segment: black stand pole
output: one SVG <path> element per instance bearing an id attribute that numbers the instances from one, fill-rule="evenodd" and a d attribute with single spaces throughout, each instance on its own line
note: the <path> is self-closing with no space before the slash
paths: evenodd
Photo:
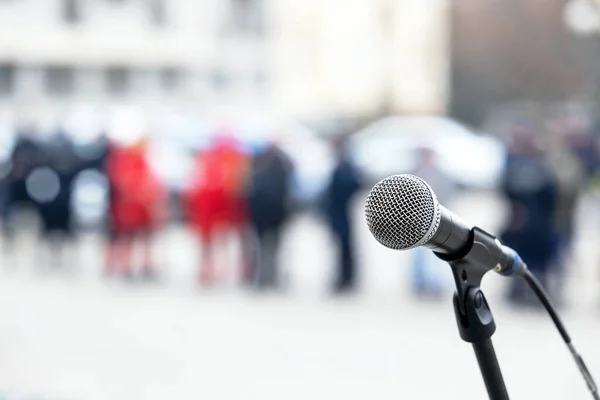
<path id="1" fill-rule="evenodd" d="M 509 399 L 508 394 L 503 379 L 502 373 L 499 366 L 491 339 L 484 340 L 486 341 L 473 343 L 473 346 L 478 362 L 486 387 L 488 394 L 491 399 Z"/>
<path id="2" fill-rule="evenodd" d="M 485 273 L 489 271 L 489 263 L 484 262 L 490 256 L 485 242 L 496 239 L 475 227 L 473 231 L 474 238 L 473 247 L 461 259 L 448 261 L 451 266 L 457 289 L 453 301 L 456 319 L 460 335 L 463 340 L 472 344 L 490 400 L 509 400 L 508 394 L 491 339 L 496 327 L 492 314 L 484 295 L 480 288 L 481 281 Z"/>

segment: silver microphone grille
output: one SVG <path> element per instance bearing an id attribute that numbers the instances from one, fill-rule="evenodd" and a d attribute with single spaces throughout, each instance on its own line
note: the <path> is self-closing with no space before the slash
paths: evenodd
<path id="1" fill-rule="evenodd" d="M 387 247 L 398 250 L 406 250 L 420 246 L 428 242 L 438 229 L 441 216 L 441 209 L 434 192 L 425 181 L 415 175 L 394 175 L 384 179 L 376 184 L 370 192 L 366 201 L 365 213 L 369 229 L 375 238 L 382 244 Z"/>

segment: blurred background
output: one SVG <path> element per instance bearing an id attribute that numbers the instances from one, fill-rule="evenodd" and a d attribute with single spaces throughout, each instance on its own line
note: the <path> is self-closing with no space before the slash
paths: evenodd
<path id="1" fill-rule="evenodd" d="M 600 373 L 600 350 L 595 340 L 600 328 L 600 198 L 600 4 L 594 0 L 543 1 L 395 0 L 0 0 L 0 399 L 363 399 L 481 399 L 487 397 L 471 347 L 458 337 L 451 302 L 453 290 L 450 269 L 424 248 L 400 253 L 382 247 L 371 237 L 364 220 L 364 200 L 372 184 L 393 173 L 415 173 L 430 183 L 442 203 L 468 221 L 494 233 L 517 250 L 548 289 L 592 373 Z M 493 339 L 510 394 L 518 398 L 587 399 L 586 387 L 550 321 L 522 285 L 490 274 L 483 284 L 499 328 Z"/>

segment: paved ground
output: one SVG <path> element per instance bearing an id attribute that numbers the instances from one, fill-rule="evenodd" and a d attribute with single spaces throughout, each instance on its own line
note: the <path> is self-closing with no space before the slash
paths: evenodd
<path id="1" fill-rule="evenodd" d="M 370 238 L 357 205 L 360 227 L 357 240 L 365 285 L 359 297 L 335 298 L 326 295 L 333 257 L 328 235 L 315 218 L 302 217 L 292 223 L 282 254 L 290 280 L 289 291 L 261 296 L 238 289 L 232 277 L 236 270 L 223 261 L 230 278 L 212 291 L 200 291 L 192 281 L 196 256 L 193 240 L 178 227 L 165 233 L 160 249 L 166 278 L 161 285 L 127 285 L 102 279 L 96 237 L 82 237 L 82 255 L 69 272 L 48 272 L 34 255 L 36 248 L 31 235 L 21 235 L 16 260 L 5 258 L 0 280 L 0 398 L 13 399 L 241 399 L 485 399 L 485 392 L 471 348 L 458 337 L 450 302 L 451 293 L 440 303 L 416 301 L 407 291 L 407 254 L 387 251 Z M 504 278 L 489 274 L 484 285 L 499 327 L 494 339 L 512 399 L 590 399 L 583 382 L 549 319 L 543 314 L 508 309 L 500 298 Z M 596 298 L 597 232 L 589 216 L 581 230 L 576 259 L 569 283 L 570 306 L 563 312 L 567 325 L 592 372 L 600 379 L 600 347 L 596 341 L 600 330 L 600 312 Z M 495 231 L 503 216 L 503 206 L 491 195 L 475 195 L 459 201 L 454 209 L 468 220 Z"/>

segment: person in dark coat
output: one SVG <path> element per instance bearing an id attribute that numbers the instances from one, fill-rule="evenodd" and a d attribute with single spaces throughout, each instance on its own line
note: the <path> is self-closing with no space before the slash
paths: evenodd
<path id="1" fill-rule="evenodd" d="M 590 177 L 596 173 L 600 165 L 600 150 L 598 146 L 597 139 L 590 133 L 581 128 L 574 128 L 572 126 L 570 131 L 568 131 L 569 146 L 571 151 L 579 160 L 582 164 L 587 178 Z"/>
<path id="2" fill-rule="evenodd" d="M 18 203 L 27 203 L 31 200 L 28 195 L 26 187 L 26 179 L 33 169 L 41 163 L 43 158 L 43 152 L 40 143 L 37 139 L 37 133 L 34 127 L 27 126 L 17 132 L 17 140 L 13 149 L 10 160 L 11 167 L 10 172 L 7 177 L 8 187 L 8 191 L 10 195 L 10 201 L 11 205 Z"/>
<path id="3" fill-rule="evenodd" d="M 8 148 L 5 155 L 0 160 L 0 231 L 4 240 L 10 239 L 12 231 L 11 210 L 10 204 L 11 202 L 9 177 L 11 172 L 11 155 L 12 149 Z M 5 254 L 11 246 L 3 243 L 2 249 Z"/>
<path id="4" fill-rule="evenodd" d="M 258 241 L 258 254 L 257 261 L 253 269 L 254 283 L 259 288 L 277 288 L 280 284 L 279 267 L 277 261 L 282 228 L 289 214 L 289 197 L 292 166 L 291 162 L 285 153 L 275 144 L 270 144 L 267 148 L 259 152 L 252 158 L 247 196 L 250 218 L 250 222 Z"/>
<path id="5" fill-rule="evenodd" d="M 16 210 L 22 206 L 29 207 L 33 205 L 27 190 L 26 183 L 27 178 L 32 171 L 43 161 L 43 152 L 37 136 L 37 131 L 35 127 L 30 125 L 26 125 L 19 128 L 16 135 L 16 140 L 14 146 L 10 155 L 10 159 L 6 166 L 3 185 L 4 189 L 3 232 L 5 239 L 12 240 L 15 228 L 13 219 Z"/>
<path id="6" fill-rule="evenodd" d="M 576 228 L 576 212 L 580 199 L 588 187 L 586 166 L 569 148 L 569 134 L 562 129 L 555 129 L 551 138 L 552 140 L 548 155 L 548 161 L 556 177 L 557 188 L 556 207 L 554 217 L 554 223 L 556 235 L 556 250 L 552 269 L 550 286 L 545 288 L 553 297 L 555 303 L 562 303 L 564 282 L 573 256 L 573 241 Z"/>
<path id="7" fill-rule="evenodd" d="M 66 243 L 73 240 L 73 212 L 72 205 L 73 183 L 79 169 L 79 164 L 71 142 L 66 133 L 59 131 L 43 144 L 42 150 L 43 158 L 41 163 L 29 175 L 27 179 L 27 189 L 30 196 L 40 217 L 42 225 L 42 239 L 50 245 L 51 254 L 56 257 L 53 261 L 58 266 L 65 264 L 65 260 L 61 258 Z"/>
<path id="8" fill-rule="evenodd" d="M 356 283 L 356 270 L 354 252 L 352 246 L 352 240 L 353 232 L 351 220 L 351 208 L 352 200 L 361 187 L 361 175 L 348 154 L 345 141 L 342 139 L 335 144 L 338 158 L 337 163 L 333 171 L 330 182 L 325 193 L 325 212 L 339 252 L 337 274 L 334 285 L 334 291 L 339 293 L 354 290 Z"/>
<path id="9" fill-rule="evenodd" d="M 47 145 L 45 149 L 47 161 L 46 166 L 52 170 L 57 176 L 59 184 L 58 192 L 52 201 L 44 202 L 40 204 L 40 210 L 45 229 L 49 234 L 56 230 L 70 235 L 71 223 L 71 207 L 72 187 L 73 181 L 78 171 L 78 162 L 71 142 L 65 133 L 59 132 Z"/>
<path id="10" fill-rule="evenodd" d="M 8 169 L 10 168 L 8 160 L 4 161 L 0 161 L 0 223 L 4 230 L 4 225 L 7 221 L 9 217 L 9 200 L 8 183 L 6 179 L 8 173 Z"/>
<path id="11" fill-rule="evenodd" d="M 552 170 L 544 160 L 543 155 L 536 145 L 531 133 L 522 130 L 518 130 L 514 132 L 513 142 L 508 155 L 502 189 L 504 194 L 510 205 L 509 220 L 505 231 L 502 236 L 503 243 L 516 250 L 527 264 L 530 270 L 536 275 L 543 285 L 546 285 L 548 268 L 555 254 L 556 235 L 554 223 L 554 213 L 556 208 L 557 182 Z M 517 303 L 530 303 L 533 299 L 528 289 L 521 280 L 513 280 L 509 295 L 509 299 Z"/>

